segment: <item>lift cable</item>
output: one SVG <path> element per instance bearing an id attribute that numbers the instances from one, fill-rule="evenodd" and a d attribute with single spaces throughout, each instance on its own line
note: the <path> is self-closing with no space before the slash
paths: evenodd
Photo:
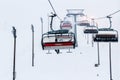
<path id="1" fill-rule="evenodd" d="M 117 11 L 113 13 L 108 15 L 109 16 L 111 16 L 119 12 L 120 12 L 120 10 Z"/>
<path id="2" fill-rule="evenodd" d="M 49 3 L 54 13 L 54 15 L 55 13 L 57 17 L 61 22 L 62 20 L 57 14 L 50 0 L 48 0 Z"/>
<path id="3" fill-rule="evenodd" d="M 104 17 L 92 18 L 95 20 L 97 20 L 107 18 L 119 12 L 120 12 L 120 10 L 117 11 L 108 15 Z"/>
<path id="4" fill-rule="evenodd" d="M 110 23 L 109 29 L 111 29 L 112 25 L 112 20 L 111 19 L 112 17 L 111 16 L 119 12 L 120 12 L 120 10 L 117 11 L 106 16 L 105 17 L 93 18 L 93 20 L 97 20 L 107 18 L 109 19 L 109 23 Z"/>

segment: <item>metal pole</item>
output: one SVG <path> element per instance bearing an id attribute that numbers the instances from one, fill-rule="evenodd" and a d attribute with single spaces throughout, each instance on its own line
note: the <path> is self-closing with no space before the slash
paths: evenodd
<path id="1" fill-rule="evenodd" d="M 99 42 L 97 42 L 98 50 L 98 65 L 100 65 L 100 59 L 99 48 Z"/>
<path id="2" fill-rule="evenodd" d="M 41 32 L 43 35 L 43 21 L 42 17 L 40 18 L 41 22 Z"/>
<path id="3" fill-rule="evenodd" d="M 96 66 L 94 67 L 98 67 L 100 64 L 100 59 L 99 48 L 99 42 L 97 42 L 97 46 L 98 56 L 98 63 L 94 65 Z"/>
<path id="4" fill-rule="evenodd" d="M 89 34 L 87 34 L 87 44 L 89 44 Z"/>
<path id="5" fill-rule="evenodd" d="M 74 30 L 76 41 L 75 47 L 76 46 L 77 48 L 78 44 L 77 39 L 77 34 L 76 23 L 76 16 L 78 15 L 73 15 L 74 17 Z"/>
<path id="6" fill-rule="evenodd" d="M 32 67 L 34 67 L 34 27 L 35 26 L 31 25 L 32 33 Z"/>
<path id="7" fill-rule="evenodd" d="M 110 70 L 110 80 L 114 80 L 112 78 L 112 66 L 111 53 L 111 42 L 109 42 L 109 58 Z"/>
<path id="8" fill-rule="evenodd" d="M 16 30 L 14 26 L 13 28 L 13 32 L 14 40 L 14 51 L 13 64 L 13 80 L 17 79 L 16 78 L 16 70 L 15 72 L 16 68 L 16 36 L 17 38 L 16 34 Z"/>
<path id="9" fill-rule="evenodd" d="M 49 22 L 49 14 L 48 14 L 48 32 L 49 32 L 49 24 L 50 22 Z M 44 22 L 42 21 L 42 22 Z M 42 23 L 42 24 L 44 24 Z M 43 25 L 42 25 L 43 26 Z M 43 34 L 43 33 L 42 34 Z"/>
<path id="10" fill-rule="evenodd" d="M 92 33 L 92 47 L 94 47 L 93 35 Z"/>
<path id="11" fill-rule="evenodd" d="M 73 53 L 70 51 L 70 47 L 67 53 Z"/>

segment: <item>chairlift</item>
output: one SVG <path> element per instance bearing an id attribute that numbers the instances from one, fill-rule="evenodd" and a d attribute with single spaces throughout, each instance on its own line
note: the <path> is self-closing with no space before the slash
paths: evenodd
<path id="1" fill-rule="evenodd" d="M 98 34 L 96 34 L 93 38 L 95 42 L 118 42 L 118 31 L 113 29 L 107 28 L 100 28 L 102 29 L 98 29 Z"/>
<path id="2" fill-rule="evenodd" d="M 77 21 L 76 24 L 80 26 L 90 26 L 90 22 L 87 20 L 83 20 L 81 21 Z"/>
<path id="3" fill-rule="evenodd" d="M 51 31 L 50 31 L 46 33 L 42 34 L 42 38 L 41 43 L 43 50 L 52 50 L 52 49 L 56 51 L 57 53 L 57 54 L 61 51 L 58 49 L 66 49 L 75 48 L 75 44 L 76 40 L 75 38 L 75 34 L 71 32 L 68 31 L 70 30 L 62 29 L 58 30 L 54 30 L 52 27 L 53 19 L 56 15 L 56 14 L 51 15 L 53 16 L 49 16 L 51 17 L 51 21 L 50 25 Z"/>
<path id="4" fill-rule="evenodd" d="M 98 32 L 98 28 L 95 26 L 87 26 L 89 27 L 85 27 L 84 32 L 86 34 L 97 34 Z"/>
<path id="5" fill-rule="evenodd" d="M 113 80 L 112 75 L 112 60 L 111 47 L 111 42 L 118 42 L 118 31 L 113 29 L 111 29 L 112 25 L 111 17 L 112 18 L 111 16 L 119 12 L 120 12 L 120 10 L 117 11 L 105 17 L 102 17 L 104 18 L 108 18 L 110 23 L 110 27 L 108 28 L 102 28 L 97 31 L 99 31 L 98 34 L 97 34 L 93 37 L 94 41 L 99 43 L 100 42 L 109 42 L 109 62 L 110 76 L 110 80 Z M 98 19 L 102 19 L 103 18 L 98 18 Z M 98 53 L 99 54 L 99 51 L 98 49 Z M 99 61 L 100 60 L 98 59 L 98 63 Z M 98 56 L 98 58 L 100 57 L 99 56 L 99 55 Z M 99 45 L 98 48 L 99 49 Z"/>
<path id="6" fill-rule="evenodd" d="M 76 42 L 75 45 L 77 47 L 78 47 L 77 36 L 77 30 L 76 25 L 77 27 L 76 23 L 78 15 L 79 16 L 84 16 L 84 12 L 83 14 L 84 9 L 68 9 L 67 12 L 66 16 L 69 17 L 73 17 L 73 23 L 75 23 L 74 27 L 72 28 L 74 28 L 74 32 L 76 41 L 74 42 Z"/>
<path id="7" fill-rule="evenodd" d="M 94 67 L 98 67 L 100 64 L 100 56 L 99 52 L 100 54 L 99 49 L 99 42 L 110 42 L 108 43 L 114 42 L 118 42 L 118 32 L 116 30 L 108 28 L 100 28 L 102 29 L 98 29 L 98 34 L 94 35 L 93 39 L 96 43 L 97 42 L 98 56 L 98 63 L 94 65 L 96 66 Z"/>
<path id="8" fill-rule="evenodd" d="M 42 37 L 42 42 L 41 40 L 43 50 L 49 50 L 54 49 L 55 50 L 62 49 L 66 49 L 75 48 L 75 40 L 74 33 L 60 33 L 54 34 L 50 32 L 43 34 Z"/>
<path id="9" fill-rule="evenodd" d="M 89 35 L 88 34 L 92 34 L 92 37 L 95 36 L 93 35 L 98 33 L 98 29 L 97 25 L 98 27 L 97 22 L 96 24 L 92 18 L 92 23 L 87 25 L 84 29 L 84 34 L 87 34 L 88 37 L 87 39 L 87 43 L 89 43 Z M 93 42 L 93 38 L 92 40 L 92 48 L 94 44 Z M 90 21 L 89 20 L 89 22 L 90 22 Z"/>
<path id="10" fill-rule="evenodd" d="M 92 21 L 91 25 L 90 26 L 86 26 L 84 30 L 84 33 L 87 34 L 97 34 L 98 32 L 98 24 L 93 20 L 95 19 L 91 19 Z"/>
<path id="11" fill-rule="evenodd" d="M 86 16 L 88 15 L 85 15 L 81 17 L 83 19 L 78 21 L 75 23 L 79 26 L 90 26 L 90 21 L 88 17 Z"/>
<path id="12" fill-rule="evenodd" d="M 72 29 L 72 25 L 70 21 L 62 21 L 60 25 L 60 28 L 63 29 L 69 30 Z"/>

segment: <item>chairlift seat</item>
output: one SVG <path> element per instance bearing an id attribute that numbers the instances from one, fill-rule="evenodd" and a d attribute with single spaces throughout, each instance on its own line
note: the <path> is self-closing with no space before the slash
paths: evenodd
<path id="1" fill-rule="evenodd" d="M 72 24 L 71 23 L 66 21 L 66 22 L 61 23 L 60 27 L 62 28 L 60 29 L 67 29 L 68 30 L 72 28 Z"/>
<path id="2" fill-rule="evenodd" d="M 74 42 L 47 42 L 49 43 L 44 43 L 43 45 L 44 49 L 43 47 L 44 50 L 51 49 L 61 49 L 74 48 Z"/>
<path id="3" fill-rule="evenodd" d="M 101 31 L 114 31 L 114 29 L 108 28 L 101 28 L 97 30 Z"/>
<path id="4" fill-rule="evenodd" d="M 85 29 L 84 32 L 86 34 L 94 34 L 98 33 L 98 30 L 96 29 Z"/>
<path id="5" fill-rule="evenodd" d="M 67 33 L 63 34 L 63 32 L 61 36 L 61 34 L 43 34 L 41 42 L 43 50 L 57 49 L 64 49 L 75 48 L 75 38 L 74 33 Z"/>
<path id="6" fill-rule="evenodd" d="M 98 29 L 97 26 L 92 25 L 90 26 L 85 27 L 84 32 L 86 34 L 97 34 L 98 33 Z"/>
<path id="7" fill-rule="evenodd" d="M 48 34 L 64 34 L 68 33 L 68 30 L 57 30 L 53 31 L 49 31 Z"/>
<path id="8" fill-rule="evenodd" d="M 81 21 L 77 21 L 77 25 L 82 26 L 90 26 L 90 24 L 88 20 L 83 20 Z"/>
<path id="9" fill-rule="evenodd" d="M 99 29 L 99 32 L 103 31 L 108 32 L 117 32 L 113 34 L 114 33 L 110 34 L 106 33 L 105 34 L 101 34 L 99 33 L 94 36 L 94 41 L 97 42 L 118 42 L 118 32 L 113 29 L 105 28 L 101 28 L 103 29 Z"/>
<path id="10" fill-rule="evenodd" d="M 94 39 L 95 42 L 117 42 L 118 41 L 118 37 L 117 39 L 116 35 L 109 34 L 111 35 L 107 34 L 101 34 L 99 35 L 98 33 Z"/>
<path id="11" fill-rule="evenodd" d="M 90 26 L 90 24 L 88 23 L 80 23 L 77 25 L 84 26 Z"/>

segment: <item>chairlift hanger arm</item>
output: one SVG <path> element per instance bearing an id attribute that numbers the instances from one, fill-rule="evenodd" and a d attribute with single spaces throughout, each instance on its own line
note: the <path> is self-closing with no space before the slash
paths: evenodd
<path id="1" fill-rule="evenodd" d="M 52 27 L 53 22 L 53 18 L 57 16 L 60 21 L 61 21 L 60 17 L 57 15 L 55 10 L 50 0 L 48 0 L 49 3 L 52 8 L 52 9 L 54 13 L 52 13 L 51 17 L 50 15 L 51 18 L 50 27 L 52 31 L 54 31 Z"/>
<path id="2" fill-rule="evenodd" d="M 113 18 L 111 16 L 119 12 L 120 12 L 120 10 L 119 10 L 105 17 L 108 18 L 110 23 L 110 27 L 109 28 L 113 27 L 112 26 L 112 22 L 111 18 Z"/>
<path id="3" fill-rule="evenodd" d="M 52 31 L 54 31 L 52 27 L 53 22 L 53 18 L 57 16 L 56 14 L 53 14 L 49 17 L 51 17 L 50 27 Z"/>

